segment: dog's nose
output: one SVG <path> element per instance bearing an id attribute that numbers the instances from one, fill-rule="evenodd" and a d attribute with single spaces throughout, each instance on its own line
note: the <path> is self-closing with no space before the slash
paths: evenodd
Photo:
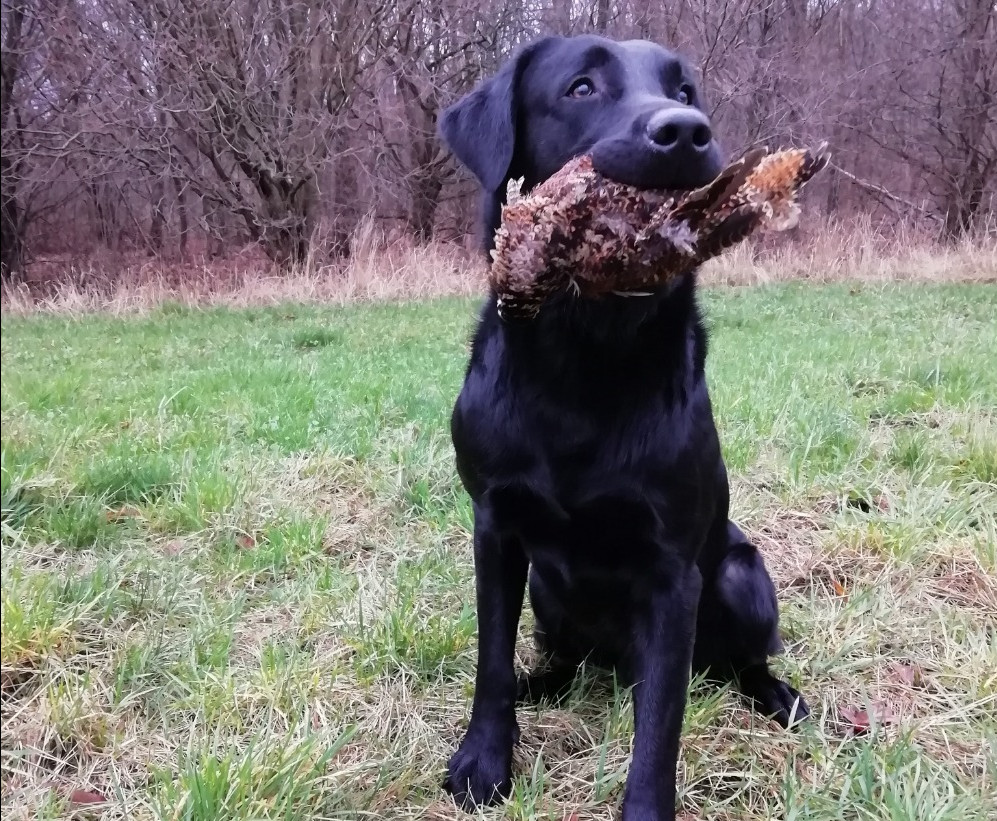
<path id="1" fill-rule="evenodd" d="M 657 112 L 649 119 L 646 130 L 648 138 L 657 148 L 667 150 L 690 148 L 698 152 L 706 151 L 712 139 L 712 134 L 708 120 L 705 115 L 691 108 L 675 109 L 668 108 Z"/>

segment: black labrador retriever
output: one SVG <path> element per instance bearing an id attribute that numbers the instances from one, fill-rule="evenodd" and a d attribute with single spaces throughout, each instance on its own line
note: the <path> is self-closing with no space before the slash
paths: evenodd
<path id="1" fill-rule="evenodd" d="M 476 682 L 469 728 L 449 764 L 445 786 L 464 807 L 497 802 L 510 793 L 512 748 L 518 737 L 515 703 L 563 693 L 582 661 L 614 668 L 633 689 L 635 737 L 623 802 L 624 821 L 674 819 L 676 767 L 690 668 L 734 681 L 749 702 L 784 726 L 809 713 L 797 690 L 770 674 L 766 657 L 781 650 L 775 589 L 758 551 L 728 518 L 728 484 L 704 374 L 707 340 L 697 307 L 693 274 L 650 295 L 588 302 L 568 296 L 549 303 L 535 320 L 502 321 L 492 293 L 480 314 L 465 380 L 450 421 L 458 472 L 473 504 L 478 646 Z M 524 191 L 537 184 L 577 153 L 589 151 L 599 172 L 638 186 L 689 188 L 705 183 L 719 172 L 723 162 L 693 76 L 682 59 L 655 43 L 586 36 L 542 38 L 520 49 L 502 69 L 442 113 L 439 132 L 452 151 L 477 177 L 484 190 L 485 251 L 492 246 L 508 179 L 524 177 Z M 514 670 L 514 646 L 527 584 L 536 625 L 535 636 L 549 663 L 519 681 Z"/>

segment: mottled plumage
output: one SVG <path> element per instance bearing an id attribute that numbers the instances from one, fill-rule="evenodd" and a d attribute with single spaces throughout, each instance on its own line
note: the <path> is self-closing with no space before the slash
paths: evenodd
<path id="1" fill-rule="evenodd" d="M 582 298 L 611 293 L 638 293 L 681 275 L 749 236 L 755 229 L 784 230 L 795 225 L 800 210 L 796 197 L 801 187 L 828 163 L 826 143 L 815 149 L 788 149 L 769 154 L 765 148 L 752 149 L 724 169 L 710 184 L 686 193 L 640 189 L 608 180 L 594 169 L 589 155 L 579 155 L 524 197 L 520 192 L 521 180 L 510 180 L 492 255 L 490 281 L 497 294 L 501 317 L 534 317 L 548 298 L 569 289 Z"/>

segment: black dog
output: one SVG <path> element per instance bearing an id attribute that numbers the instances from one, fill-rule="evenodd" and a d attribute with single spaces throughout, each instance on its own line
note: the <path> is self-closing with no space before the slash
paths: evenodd
<path id="1" fill-rule="evenodd" d="M 498 801 L 511 790 L 511 752 L 518 735 L 515 701 L 563 692 L 582 660 L 613 667 L 634 687 L 635 738 L 622 809 L 625 821 L 675 818 L 675 774 L 690 667 L 735 681 L 753 705 L 785 726 L 809 712 L 797 691 L 768 672 L 767 657 L 780 649 L 776 592 L 757 550 L 728 518 L 728 485 L 704 374 L 707 340 L 696 304 L 694 275 L 644 297 L 611 297 L 597 303 L 566 297 L 547 305 L 536 320 L 505 322 L 497 317 L 494 294 L 487 301 L 478 324 L 465 380 L 450 422 L 458 472 L 473 502 L 476 590 L 479 642 L 473 709 L 467 734 L 450 763 L 445 787 L 466 806 Z M 508 178 L 525 177 L 524 191 L 542 181 L 578 152 L 591 151 L 596 169 L 619 181 L 649 187 L 689 188 L 705 183 L 721 170 L 722 159 L 692 75 L 681 59 L 653 43 L 584 36 L 543 38 L 523 48 L 500 71 L 441 114 L 440 134 L 459 159 L 478 177 L 484 190 L 485 247 L 490 249 Z M 551 666 L 517 682 L 512 658 L 527 580 L 539 643 Z"/>

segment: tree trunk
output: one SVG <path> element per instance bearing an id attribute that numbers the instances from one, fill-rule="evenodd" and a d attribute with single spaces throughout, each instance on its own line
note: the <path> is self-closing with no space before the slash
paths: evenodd
<path id="1" fill-rule="evenodd" d="M 225 250 L 225 222 L 223 213 L 218 202 L 207 196 L 201 196 L 202 212 L 207 233 L 207 253 L 210 260 L 222 255 Z"/>
<path id="2" fill-rule="evenodd" d="M 350 242 L 351 232 L 356 222 L 356 179 L 345 153 L 341 151 L 334 155 L 334 162 L 331 176 L 332 182 L 330 196 L 332 223 L 328 239 L 327 253 L 334 257 L 347 258 L 350 254 Z M 345 140 L 345 136 L 341 135 L 336 140 L 342 144 Z"/>
<path id="3" fill-rule="evenodd" d="M 0 159 L 0 277 L 7 282 L 20 272 L 23 261 L 24 241 L 21 209 L 18 199 L 18 182 L 15 165 L 5 153 Z M 9 117 L 13 108 L 13 91 L 18 78 L 21 61 L 20 45 L 25 13 L 22 3 L 5 4 L 3 53 L 0 59 L 0 123 L 6 137 L 4 151 L 15 141 L 10 139 L 11 131 L 20 136 L 20 121 L 15 117 Z M 15 120 L 9 124 L 8 119 Z"/>
<path id="4" fill-rule="evenodd" d="M 305 263 L 310 253 L 317 223 L 319 190 L 316 176 L 312 173 L 306 179 L 296 181 L 287 179 L 274 180 L 268 171 L 260 169 L 252 176 L 264 202 L 266 224 L 262 225 L 261 241 L 268 256 L 283 268 L 289 269 Z"/>
<path id="5" fill-rule="evenodd" d="M 985 194 L 985 182 L 984 175 L 976 162 L 967 163 L 959 184 L 950 190 L 945 210 L 945 232 L 950 239 L 956 239 L 972 231 L 975 225 Z"/>
<path id="6" fill-rule="evenodd" d="M 154 254 L 162 254 L 166 221 L 165 204 L 166 189 L 164 180 L 161 176 L 155 180 L 151 188 L 151 194 L 152 198 L 151 207 L 152 212 L 151 217 L 149 239 L 149 251 Z"/>
<path id="7" fill-rule="evenodd" d="M 189 223 L 186 190 L 180 177 L 174 177 L 173 181 L 177 206 L 177 210 L 179 233 L 179 250 L 181 259 L 186 260 L 188 257 Z"/>
<path id="8" fill-rule="evenodd" d="M 606 34 L 609 26 L 611 11 L 611 5 L 610 0 L 596 0 L 594 27 L 599 33 Z"/>
<path id="9" fill-rule="evenodd" d="M 417 173 L 413 182 L 408 217 L 409 228 L 418 243 L 423 244 L 430 242 L 433 237 L 435 218 L 443 183 L 439 176 L 431 173 L 425 174 Z"/>
<path id="10" fill-rule="evenodd" d="M 9 281 L 20 273 L 23 260 L 23 239 L 19 205 L 16 192 L 16 181 L 13 177 L 10 160 L 6 157 L 0 157 L 0 176 L 2 191 L 0 195 L 0 276 L 5 281 Z"/>

